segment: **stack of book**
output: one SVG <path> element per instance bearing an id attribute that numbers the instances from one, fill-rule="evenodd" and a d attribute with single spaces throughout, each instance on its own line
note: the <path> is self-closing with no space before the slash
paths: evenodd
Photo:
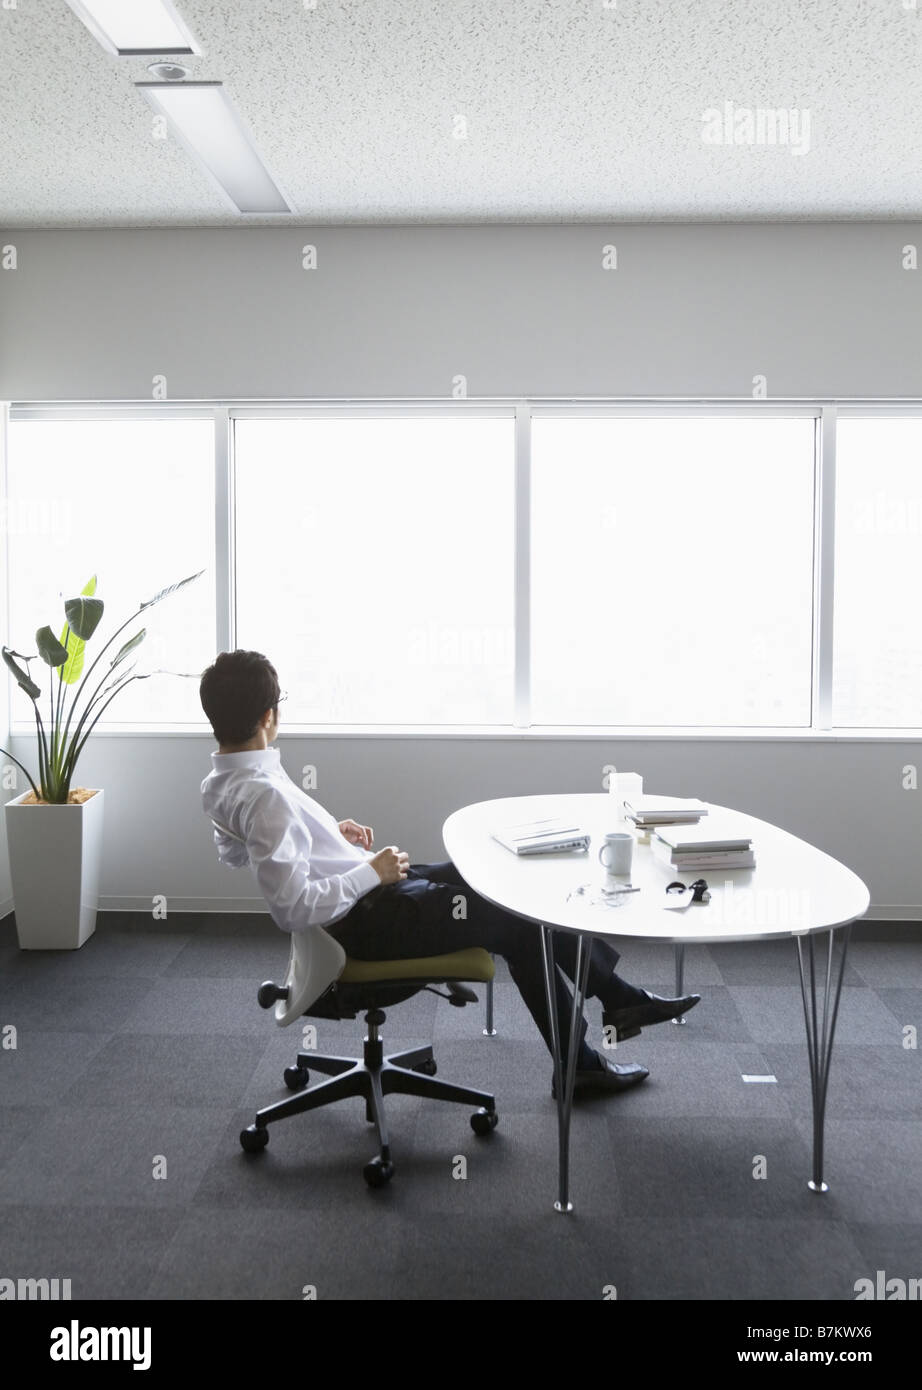
<path id="1" fill-rule="evenodd" d="M 654 855 L 676 872 L 681 873 L 721 868 L 755 868 L 755 860 L 751 838 L 734 831 L 732 825 L 725 825 L 713 820 L 709 824 L 684 826 L 662 826 L 656 830 L 651 841 L 651 847 Z"/>
<path id="2" fill-rule="evenodd" d="M 639 828 L 650 828 L 656 826 L 674 824 L 694 824 L 709 813 L 707 804 L 694 798 L 667 798 L 648 795 L 632 799 L 626 798 L 624 804 L 625 819 Z"/>

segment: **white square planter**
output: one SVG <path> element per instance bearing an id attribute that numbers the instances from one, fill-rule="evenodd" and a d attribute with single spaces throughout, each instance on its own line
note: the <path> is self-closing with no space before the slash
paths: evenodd
<path id="1" fill-rule="evenodd" d="M 103 828 L 104 792 L 100 790 L 81 804 L 51 805 L 21 805 L 28 792 L 8 802 L 5 809 L 8 848 L 18 942 L 21 949 L 77 949 L 93 934 L 96 924 Z"/>

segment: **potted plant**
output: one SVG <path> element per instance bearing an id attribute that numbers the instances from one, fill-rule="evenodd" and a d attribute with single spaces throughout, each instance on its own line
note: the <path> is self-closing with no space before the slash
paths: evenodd
<path id="1" fill-rule="evenodd" d="M 18 942 L 22 949 L 77 949 L 95 931 L 103 825 L 103 789 L 73 786 L 78 760 L 95 725 L 113 699 L 133 681 L 158 673 L 134 671 L 136 663 L 124 664 L 147 636 L 144 626 L 127 638 L 107 663 L 99 664 L 117 639 L 145 611 L 199 577 L 197 573 L 158 592 L 117 629 L 84 673 L 86 646 L 103 618 L 104 604 L 96 595 L 95 575 L 78 596 L 64 603 L 66 623 L 59 639 L 47 625 L 36 632 L 37 655 L 28 657 L 3 646 L 2 659 L 33 705 L 37 736 L 37 780 L 9 751 L 0 749 L 25 775 L 31 788 L 4 807 Z M 42 689 L 30 675 L 30 662 L 40 659 L 50 668 L 44 718 L 41 709 Z"/>

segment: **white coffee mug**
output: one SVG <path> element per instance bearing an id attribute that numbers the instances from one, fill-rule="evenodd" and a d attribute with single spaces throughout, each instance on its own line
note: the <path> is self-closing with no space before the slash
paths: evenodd
<path id="1" fill-rule="evenodd" d="M 605 835 L 603 843 L 600 848 L 598 857 L 606 872 L 606 876 L 613 879 L 617 876 L 629 875 L 631 870 L 634 841 L 633 835 L 627 832 L 611 832 Z"/>

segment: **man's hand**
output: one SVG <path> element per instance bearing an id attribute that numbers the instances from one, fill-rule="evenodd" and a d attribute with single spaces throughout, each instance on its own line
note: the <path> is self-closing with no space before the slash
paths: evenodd
<path id="1" fill-rule="evenodd" d="M 346 840 L 353 844 L 359 845 L 366 849 L 371 849 L 373 842 L 373 832 L 371 827 L 360 825 L 349 818 L 339 823 L 339 829 Z"/>
<path id="2" fill-rule="evenodd" d="M 392 884 L 406 878 L 409 865 L 408 853 L 398 850 L 396 846 L 391 846 L 380 851 L 369 861 L 374 867 L 383 884 Z"/>

